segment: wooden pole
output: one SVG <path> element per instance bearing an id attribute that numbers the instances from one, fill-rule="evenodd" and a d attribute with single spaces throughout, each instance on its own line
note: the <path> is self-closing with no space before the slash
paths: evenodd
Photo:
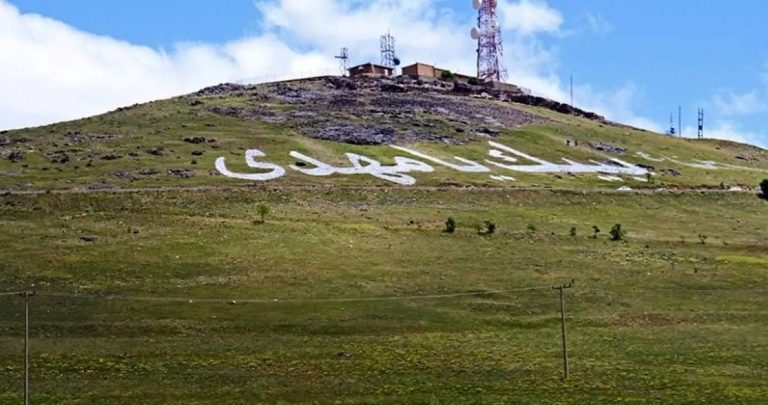
<path id="1" fill-rule="evenodd" d="M 29 355 L 29 323 L 30 325 L 29 316 L 29 304 L 31 296 L 35 295 L 35 291 L 26 291 L 20 294 L 24 296 L 25 304 L 25 327 L 24 350 L 25 361 L 24 370 L 24 401 L 25 405 L 29 405 L 30 397 L 29 392 L 30 378 Z"/>
<path id="2" fill-rule="evenodd" d="M 565 289 L 568 289 L 572 287 L 572 283 L 562 285 L 553 287 L 553 289 L 557 289 L 559 292 L 560 312 L 561 316 L 561 325 L 562 345 L 563 367 L 564 375 L 563 379 L 566 380 L 568 379 L 570 374 L 568 358 L 567 347 L 567 334 L 566 330 L 565 307 Z"/>

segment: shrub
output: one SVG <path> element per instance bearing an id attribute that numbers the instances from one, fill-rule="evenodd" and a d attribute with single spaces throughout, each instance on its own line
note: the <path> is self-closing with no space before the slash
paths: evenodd
<path id="1" fill-rule="evenodd" d="M 762 196 L 764 199 L 768 199 L 768 178 L 765 178 L 760 184 L 760 188 Z"/>
<path id="2" fill-rule="evenodd" d="M 532 233 L 535 233 L 537 230 L 536 226 L 533 224 L 528 224 L 527 226 L 527 230 Z"/>
<path id="3" fill-rule="evenodd" d="M 472 77 L 468 79 L 468 84 L 471 85 L 475 85 L 473 86 L 479 85 L 479 80 L 477 78 L 473 77 Z"/>
<path id="4" fill-rule="evenodd" d="M 453 79 L 454 75 L 451 71 L 445 70 L 443 72 L 442 70 L 441 76 L 440 76 L 442 80 L 449 80 Z"/>
<path id="5" fill-rule="evenodd" d="M 256 207 L 257 214 L 258 214 L 260 218 L 260 222 L 263 223 L 265 222 L 265 218 L 271 211 L 271 207 L 268 205 L 264 203 L 258 203 Z"/>
<path id="6" fill-rule="evenodd" d="M 484 222 L 485 228 L 485 234 L 494 234 L 496 229 L 496 225 L 494 222 L 487 220 Z"/>
<path id="7" fill-rule="evenodd" d="M 622 229 L 622 228 L 621 224 L 615 224 L 611 229 L 609 232 L 610 238 L 610 240 L 615 241 L 619 241 L 624 240 L 624 239 L 626 235 L 626 231 Z"/>
<path id="8" fill-rule="evenodd" d="M 596 239 L 598 234 L 602 231 L 600 229 L 597 225 L 593 225 L 592 230 L 593 228 L 593 233 L 592 238 L 595 239 Z"/>
<path id="9" fill-rule="evenodd" d="M 454 233 L 456 228 L 456 223 L 454 219 L 455 218 L 449 217 L 445 222 L 445 232 L 450 233 Z"/>
<path id="10" fill-rule="evenodd" d="M 703 234 L 699 234 L 698 236 L 700 241 L 700 245 L 701 243 L 702 245 L 706 244 L 706 240 L 708 239 L 708 236 Z"/>
<path id="11" fill-rule="evenodd" d="M 572 238 L 573 237 L 577 236 L 577 230 L 575 226 L 573 228 L 572 226 L 569 232 L 569 234 Z"/>

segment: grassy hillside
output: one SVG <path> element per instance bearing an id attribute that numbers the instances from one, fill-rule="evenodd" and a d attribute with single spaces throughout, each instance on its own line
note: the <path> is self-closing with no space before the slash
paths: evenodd
<path id="1" fill-rule="evenodd" d="M 223 156 L 231 170 L 249 173 L 244 160 L 245 149 L 258 148 L 268 156 L 264 160 L 287 167 L 297 161 L 288 154 L 294 150 L 339 167 L 350 166 L 343 153 L 358 153 L 391 165 L 393 157 L 404 154 L 385 145 L 358 145 L 324 140 L 328 132 L 347 130 L 354 136 L 378 131 L 391 143 L 409 147 L 445 160 L 457 155 L 482 163 L 489 158 L 489 139 L 557 164 L 563 157 L 582 162 L 619 158 L 633 164 L 652 165 L 653 183 L 649 184 L 627 177 L 622 184 L 598 179 L 597 174 L 523 174 L 496 168 L 489 174 L 514 176 L 516 182 L 498 182 L 485 173 L 463 173 L 435 164 L 435 173 L 416 173 L 417 184 L 428 186 L 457 184 L 501 187 L 616 188 L 624 184 L 634 188 L 680 187 L 687 188 L 742 186 L 751 189 L 768 174 L 768 151 L 736 143 L 679 139 L 562 114 L 536 107 L 418 88 L 402 93 L 380 91 L 378 82 L 359 81 L 356 90 L 333 87 L 325 78 L 301 82 L 247 87 L 221 86 L 183 97 L 141 105 L 87 119 L 1 134 L 0 187 L 9 190 L 71 189 L 76 188 L 250 185 L 249 181 L 224 178 L 215 170 L 214 161 Z M 325 184 L 390 186 L 394 184 L 364 175 L 313 177 L 288 169 L 285 177 L 271 181 L 277 185 Z M 701 160 L 718 162 L 718 169 L 695 167 Z M 595 149 L 602 145 L 626 149 L 621 153 Z M 639 157 L 637 153 L 670 160 L 658 162 Z M 184 142 L 198 139 L 201 143 Z"/>
<path id="2" fill-rule="evenodd" d="M 676 139 L 503 101 L 409 89 L 406 93 L 382 93 L 376 84 L 358 84 L 357 90 L 338 89 L 324 80 L 246 88 L 227 86 L 69 123 L 4 133 L 3 153 L 24 152 L 0 163 L 0 225 L 0 291 L 19 291 L 33 285 L 38 294 L 31 298 L 32 399 L 34 403 L 595 403 L 764 403 L 768 395 L 768 297 L 768 202 L 749 192 L 703 192 L 738 185 L 751 188 L 768 175 L 765 151 L 733 143 Z M 297 161 L 288 155 L 293 149 L 335 165 L 348 165 L 343 153 L 356 152 L 391 164 L 401 153 L 386 145 L 355 145 L 316 138 L 326 126 L 342 124 L 363 130 L 391 124 L 397 143 L 446 159 L 456 155 L 482 162 L 488 159 L 488 138 L 547 160 L 603 161 L 612 158 L 657 166 L 652 184 L 623 176 L 624 182 L 603 181 L 595 175 L 513 174 L 517 182 L 491 180 L 488 173 L 463 173 L 436 165 L 434 173 L 414 173 L 418 187 L 404 187 L 366 175 L 307 176 L 289 168 L 285 177 L 260 184 L 218 176 L 213 161 L 223 155 L 233 170 L 248 171 L 242 156 L 246 148 L 260 148 L 271 162 L 287 167 Z M 0 295 L 0 403 L 17 403 L 22 399 L 24 302 L 18 296 Z M 550 287 L 574 280 L 566 298 L 572 375 L 562 382 L 557 292 Z M 622 184 L 637 189 L 678 188 L 679 192 L 615 193 Z M 609 230 L 617 223 L 628 232 L 623 241 L 610 241 Z M 728 164 L 717 170 L 689 166 L 698 159 Z M 598 143 L 627 149 L 622 155 L 593 149 Z M 273 211 L 259 224 L 256 205 L 266 203 Z M 647 162 L 636 151 L 681 161 Z M 485 108 L 504 123 L 493 125 L 478 111 Z M 457 221 L 456 233 L 443 232 L 448 216 Z M 488 235 L 486 221 L 496 224 L 496 232 Z M 383 106 L 398 103 L 406 105 L 402 111 Z"/>
<path id="3" fill-rule="evenodd" d="M 37 402 L 276 402 L 523 402 L 646 401 L 761 402 L 768 394 L 768 332 L 763 287 L 768 279 L 766 202 L 744 194 L 613 195 L 552 192 L 361 190 L 318 192 L 277 190 L 267 191 L 192 192 L 5 196 L 1 213 L 4 252 L 1 284 L 12 291 L 34 282 L 41 293 L 32 300 L 33 386 Z M 16 297 L 2 297 L 0 353 L 0 399 L 19 400 L 21 375 L 22 300 Z M 560 383 L 559 332 L 556 295 L 549 285 L 576 280 L 567 297 L 573 379 Z M 420 300 L 418 296 L 517 289 L 527 286 L 541 289 Z M 254 224 L 254 204 L 265 201 L 275 208 L 264 224 Z M 616 222 L 630 231 L 625 242 L 611 242 L 605 233 Z M 499 226 L 494 235 L 477 235 L 476 226 L 489 219 Z M 185 300 L 161 301 L 99 298 L 111 295 L 126 297 L 179 297 Z M 441 232 L 447 215 L 458 219 L 456 234 Z M 402 300 L 354 301 L 358 298 L 403 296 Z M 98 237 L 96 243 L 80 240 L 85 235 Z M 593 240 L 593 224 L 604 230 Z"/>

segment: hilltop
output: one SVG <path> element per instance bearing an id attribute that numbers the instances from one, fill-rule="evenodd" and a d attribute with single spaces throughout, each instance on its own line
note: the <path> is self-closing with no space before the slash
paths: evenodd
<path id="1" fill-rule="evenodd" d="M 397 186 L 386 179 L 336 174 L 322 177 L 304 175 L 288 167 L 298 162 L 290 153 L 295 151 L 339 168 L 351 166 L 344 153 L 354 153 L 392 166 L 394 156 L 413 158 L 433 167 L 433 171 L 412 174 L 417 186 L 462 186 L 582 189 L 614 189 L 624 186 L 636 189 L 674 188 L 679 189 L 752 189 L 768 172 L 768 151 L 730 142 L 673 138 L 610 122 L 599 115 L 535 96 L 443 82 L 424 82 L 403 77 L 394 79 L 320 77 L 309 79 L 250 86 L 223 84 L 175 98 L 122 108 L 96 117 L 0 134 L 0 188 L 10 191 L 121 189 L 160 187 L 239 186 L 253 182 L 223 177 L 214 162 L 223 156 L 227 169 L 239 173 L 259 173 L 245 164 L 245 151 L 255 149 L 266 155 L 259 160 L 274 163 L 287 170 L 282 178 L 255 183 L 282 186 L 330 184 L 341 185 Z M 458 156 L 488 167 L 489 171 L 458 171 L 390 147 L 395 145 L 459 165 L 452 157 Z M 521 156 L 531 156 L 562 167 L 513 171 L 499 166 L 516 160 L 513 165 L 539 164 Z M 621 167 L 617 159 L 640 168 L 634 175 L 615 176 L 610 167 Z M 608 166 L 581 173 L 563 158 L 580 164 Z M 524 153 L 519 155 L 491 146 L 490 141 Z"/>

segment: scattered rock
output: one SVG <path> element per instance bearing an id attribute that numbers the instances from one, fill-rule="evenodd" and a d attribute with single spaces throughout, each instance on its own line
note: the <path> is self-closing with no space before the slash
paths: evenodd
<path id="1" fill-rule="evenodd" d="M 132 172 L 126 171 L 118 171 L 113 173 L 113 176 L 123 179 L 132 181 L 136 179 L 135 178 Z"/>
<path id="2" fill-rule="evenodd" d="M 679 170 L 675 169 L 661 169 L 660 172 L 674 177 L 681 176 L 681 172 Z"/>
<path id="3" fill-rule="evenodd" d="M 199 100 L 194 100 L 189 103 L 190 106 L 198 106 L 204 104 L 203 101 Z"/>
<path id="4" fill-rule="evenodd" d="M 70 161 L 71 160 L 69 155 L 62 151 L 57 151 L 52 153 L 47 156 L 49 162 L 59 164 L 64 164 Z"/>
<path id="5" fill-rule="evenodd" d="M 81 236 L 80 239 L 81 240 L 85 242 L 91 243 L 95 243 L 98 242 L 98 237 L 96 236 Z"/>
<path id="6" fill-rule="evenodd" d="M 655 172 L 656 170 L 656 168 L 654 166 L 642 164 L 635 164 L 635 166 L 639 167 L 651 172 Z"/>
<path id="7" fill-rule="evenodd" d="M 205 153 L 202 151 L 193 151 L 191 154 L 194 156 L 201 156 Z"/>
<path id="8" fill-rule="evenodd" d="M 168 174 L 176 176 L 182 178 L 190 178 L 195 176 L 195 173 L 191 170 L 184 168 L 173 168 L 175 169 L 170 169 L 168 170 Z"/>
<path id="9" fill-rule="evenodd" d="M 86 188 L 90 190 L 110 190 L 118 188 L 114 185 L 106 183 L 92 183 L 86 186 Z"/>
<path id="10" fill-rule="evenodd" d="M 14 163 L 25 159 L 25 155 L 24 152 L 20 151 L 11 151 L 7 156 L 8 160 L 9 160 Z"/>
<path id="11" fill-rule="evenodd" d="M 224 83 L 218 85 L 205 88 L 199 91 L 195 94 L 199 96 L 207 96 L 224 95 L 245 90 L 246 88 L 245 86 L 231 83 Z"/>
<path id="12" fill-rule="evenodd" d="M 66 133 L 66 135 L 72 143 L 98 142 L 107 141 L 118 139 L 122 137 L 121 135 L 111 134 L 83 134 L 78 131 L 70 131 Z"/>
<path id="13" fill-rule="evenodd" d="M 619 146 L 601 143 L 593 144 L 590 143 L 590 147 L 595 150 L 603 152 L 615 154 L 622 155 L 626 153 L 627 149 Z"/>
<path id="14" fill-rule="evenodd" d="M 497 130 L 493 130 L 486 127 L 484 127 L 475 131 L 478 135 L 482 136 L 491 137 L 497 137 L 500 133 L 501 132 Z"/>
<path id="15" fill-rule="evenodd" d="M 123 157 L 119 155 L 109 154 L 110 155 L 105 155 L 101 157 L 101 160 L 108 161 L 118 160 L 122 158 Z"/>
<path id="16" fill-rule="evenodd" d="M 207 142 L 206 138 L 204 137 L 200 137 L 196 136 L 194 137 L 190 137 L 184 138 L 184 142 L 190 143 L 193 144 L 202 144 Z"/>
<path id="17" fill-rule="evenodd" d="M 30 142 L 32 140 L 28 138 L 15 138 L 4 136 L 0 138 L 0 146 L 16 145 L 17 144 Z M 5 133 L 8 131 L 4 131 L 0 133 Z"/>
<path id="18" fill-rule="evenodd" d="M 326 79 L 329 86 L 338 90 L 348 90 L 352 91 L 357 90 L 357 86 L 355 84 L 351 79 L 343 77 L 330 77 Z"/>
<path id="19" fill-rule="evenodd" d="M 329 126 L 322 128 L 310 134 L 311 137 L 324 140 L 328 140 L 358 145 L 374 145 L 389 144 L 394 140 L 395 132 L 394 128 L 387 126 L 381 126 L 365 124 L 366 125 Z"/>
<path id="20" fill-rule="evenodd" d="M 407 88 L 401 85 L 394 84 L 390 83 L 385 83 L 381 84 L 380 89 L 382 92 L 399 93 L 403 93 L 407 92 Z"/>
<path id="21" fill-rule="evenodd" d="M 152 168 L 148 169 L 143 169 L 138 172 L 140 175 L 145 176 L 153 176 L 159 174 L 160 172 L 159 170 Z"/>
<path id="22" fill-rule="evenodd" d="M 160 147 L 153 147 L 149 149 L 146 152 L 152 155 L 159 156 L 163 156 L 165 155 L 165 151 L 164 148 Z"/>
<path id="23" fill-rule="evenodd" d="M 140 232 L 139 228 L 136 227 L 132 227 L 130 230 L 130 234 L 131 233 L 135 235 L 140 233 Z"/>

